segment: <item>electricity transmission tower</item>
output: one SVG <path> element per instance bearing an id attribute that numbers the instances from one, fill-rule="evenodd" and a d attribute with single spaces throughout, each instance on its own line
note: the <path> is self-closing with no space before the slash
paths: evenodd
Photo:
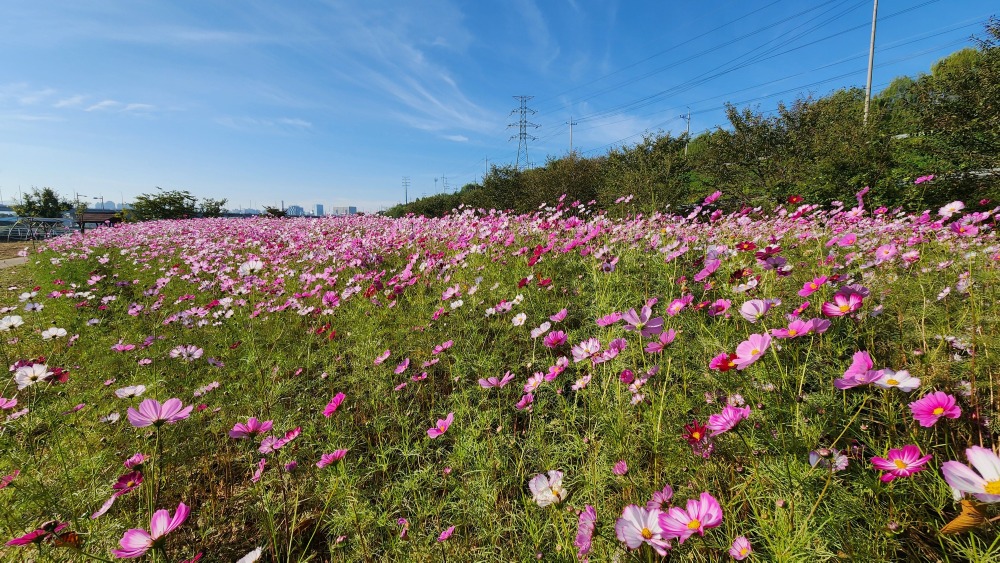
<path id="1" fill-rule="evenodd" d="M 516 169 L 521 170 L 522 154 L 525 167 L 530 167 L 530 163 L 528 159 L 528 140 L 538 140 L 535 136 L 529 135 L 527 131 L 528 127 L 538 128 L 540 125 L 528 122 L 528 114 L 536 114 L 536 111 L 527 107 L 527 102 L 534 96 L 514 96 L 515 100 L 519 100 L 519 108 L 512 111 L 510 115 L 519 114 L 519 120 L 517 124 L 511 123 L 508 127 L 518 126 L 519 130 L 518 135 L 511 136 L 509 140 L 518 139 L 519 143 L 516 161 Z"/>
<path id="2" fill-rule="evenodd" d="M 404 204 L 408 204 L 408 189 L 410 185 L 410 179 L 407 175 L 402 178 L 402 183 L 404 190 Z"/>

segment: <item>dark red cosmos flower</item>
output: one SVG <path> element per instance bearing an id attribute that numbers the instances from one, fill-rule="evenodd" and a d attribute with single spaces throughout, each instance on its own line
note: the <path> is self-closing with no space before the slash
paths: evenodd
<path id="1" fill-rule="evenodd" d="M 22 536 L 10 540 L 4 545 L 11 546 L 17 546 L 35 544 L 51 539 L 62 530 L 68 526 L 68 522 L 49 521 L 43 524 L 37 529 Z"/>
<path id="2" fill-rule="evenodd" d="M 805 199 L 800 195 L 791 195 L 793 196 L 789 196 L 787 200 L 789 204 L 793 204 L 793 205 L 801 203 Z"/>
<path id="3" fill-rule="evenodd" d="M 707 435 L 707 428 L 705 425 L 701 425 L 696 419 L 689 424 L 684 426 L 684 433 L 682 436 L 689 444 L 694 445 L 702 441 Z"/>
<path id="4" fill-rule="evenodd" d="M 737 250 L 744 251 L 751 251 L 756 249 L 757 247 L 755 243 L 751 241 L 744 241 L 739 243 L 735 246 Z"/>

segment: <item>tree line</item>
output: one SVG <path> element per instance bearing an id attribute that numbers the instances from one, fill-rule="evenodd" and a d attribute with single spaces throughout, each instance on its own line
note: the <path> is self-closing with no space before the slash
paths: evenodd
<path id="1" fill-rule="evenodd" d="M 386 211 L 391 217 L 409 214 L 440 216 L 463 204 L 476 208 L 531 212 L 544 203 L 554 204 L 562 195 L 609 210 L 624 196 L 633 195 L 630 205 L 638 209 L 662 209 L 669 203 L 674 209 L 698 202 L 713 191 L 724 192 L 720 204 L 731 207 L 765 205 L 787 200 L 826 203 L 837 200 L 850 201 L 859 189 L 870 185 L 869 202 L 912 209 L 938 206 L 957 199 L 972 202 L 1000 199 L 1000 20 L 991 18 L 985 27 L 985 37 L 974 39 L 976 46 L 957 51 L 934 64 L 929 72 L 915 77 L 899 77 L 872 99 L 867 123 L 864 118 L 864 91 L 857 88 L 841 89 L 819 98 L 808 97 L 780 104 L 775 112 L 763 112 L 756 108 L 726 105 L 728 125 L 690 138 L 661 132 L 649 134 L 633 145 L 613 149 L 604 155 L 586 158 L 574 153 L 548 158 L 543 166 L 521 171 L 511 165 L 493 165 L 480 183 L 467 184 L 455 193 L 424 197 Z"/>

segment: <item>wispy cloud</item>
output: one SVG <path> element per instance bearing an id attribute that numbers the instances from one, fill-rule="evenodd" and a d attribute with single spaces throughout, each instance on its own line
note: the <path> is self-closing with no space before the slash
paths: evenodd
<path id="1" fill-rule="evenodd" d="M 285 117 L 273 119 L 269 118 L 237 117 L 227 116 L 215 118 L 216 123 L 225 127 L 241 131 L 268 130 L 279 132 L 303 131 L 312 129 L 314 125 L 310 122 L 299 118 L 291 118 Z"/>
<path id="2" fill-rule="evenodd" d="M 523 28 L 527 38 L 530 42 L 534 61 L 542 70 L 546 70 L 551 63 L 560 55 L 560 49 L 553 39 L 543 14 L 534 0 L 520 0 L 512 4 L 523 19 Z"/>
<path id="3" fill-rule="evenodd" d="M 85 98 L 81 95 L 75 95 L 68 98 L 64 98 L 57 101 L 52 107 L 59 108 L 69 108 L 81 106 Z"/>
<path id="4" fill-rule="evenodd" d="M 444 138 L 455 142 L 468 142 L 469 140 L 467 136 L 461 135 L 445 135 Z"/>
<path id="5" fill-rule="evenodd" d="M 84 111 L 90 112 L 97 111 L 108 111 L 119 107 L 123 104 L 115 100 L 107 99 L 87 107 Z"/>

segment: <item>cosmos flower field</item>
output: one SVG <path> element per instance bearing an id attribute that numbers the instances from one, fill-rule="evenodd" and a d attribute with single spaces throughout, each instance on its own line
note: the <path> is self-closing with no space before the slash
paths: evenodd
<path id="1" fill-rule="evenodd" d="M 463 209 L 443 219 L 362 217 L 311 219 L 202 219 L 119 225 L 50 241 L 20 270 L 0 301 L 0 352 L 11 371 L 0 387 L 0 555 L 3 561 L 636 561 L 995 560 L 1000 554 L 994 519 L 1000 515 L 1000 460 L 994 452 L 998 415 L 996 344 L 1000 253 L 993 208 L 966 201 L 916 214 L 869 206 L 862 191 L 854 202 L 821 207 L 804 202 L 726 213 L 714 207 L 715 194 L 689 214 L 634 214 L 625 200 L 609 213 L 564 200 L 525 216 Z"/>

